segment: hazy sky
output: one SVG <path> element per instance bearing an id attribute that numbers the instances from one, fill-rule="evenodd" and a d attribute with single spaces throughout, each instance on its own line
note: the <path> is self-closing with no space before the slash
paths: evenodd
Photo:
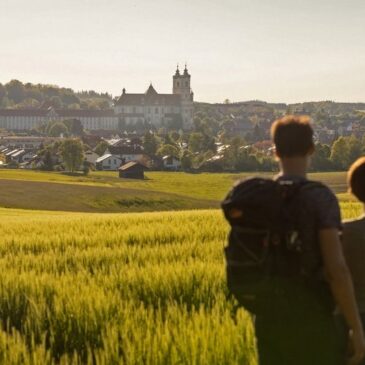
<path id="1" fill-rule="evenodd" d="M 128 92 L 144 92 L 151 80 L 157 91 L 171 93 L 172 77 L 178 61 L 182 66 L 186 60 L 192 76 L 192 87 L 197 101 L 221 102 L 227 98 L 233 101 L 256 99 L 287 102 L 322 100 L 349 101 L 365 101 L 365 0 L 133 0 L 0 0 L 0 82 L 4 83 L 13 78 L 28 82 L 57 84 L 78 90 L 91 89 L 119 94 L 125 86 Z"/>

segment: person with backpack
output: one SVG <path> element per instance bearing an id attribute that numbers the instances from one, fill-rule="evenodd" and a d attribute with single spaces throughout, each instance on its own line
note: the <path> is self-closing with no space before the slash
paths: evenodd
<path id="1" fill-rule="evenodd" d="M 343 254 L 339 234 L 342 228 L 339 204 L 334 194 L 323 184 L 306 179 L 311 156 L 314 152 L 313 133 L 309 118 L 305 116 L 286 116 L 273 123 L 271 131 L 281 172 L 275 179 L 252 178 L 237 183 L 222 203 L 224 214 L 231 226 L 228 244 L 225 248 L 228 288 L 242 306 L 253 314 L 260 365 L 339 365 L 345 363 L 344 341 L 337 330 L 333 312 L 336 304 L 342 313 L 351 332 L 353 352 L 350 364 L 359 364 L 365 353 L 365 339 L 355 300 L 352 282 Z"/>

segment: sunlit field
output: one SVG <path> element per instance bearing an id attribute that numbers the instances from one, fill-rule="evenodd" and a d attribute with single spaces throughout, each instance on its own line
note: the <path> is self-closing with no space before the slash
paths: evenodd
<path id="1" fill-rule="evenodd" d="M 89 176 L 77 175 L 68 175 L 64 173 L 0 169 L 0 207 L 40 210 L 51 210 L 87 212 L 134 212 L 200 209 L 216 209 L 233 182 L 241 178 L 258 175 L 268 177 L 272 177 L 275 173 L 202 173 L 194 174 L 179 172 L 146 172 L 144 180 L 126 179 L 120 179 L 115 171 L 103 171 L 91 172 Z M 342 172 L 311 173 L 308 178 L 321 181 L 329 185 L 336 194 L 342 194 L 346 192 L 346 173 Z M 348 200 L 350 196 L 346 195 L 343 200 Z"/>
<path id="2" fill-rule="evenodd" d="M 0 209 L 0 317 L 2 321 L 0 336 L 0 363 L 9 364 L 219 364 L 256 364 L 255 342 L 250 317 L 243 309 L 237 309 L 233 300 L 229 299 L 225 285 L 224 266 L 222 251 L 228 228 L 219 210 L 153 213 L 117 214 L 67 213 Z M 342 202 L 343 217 L 353 217 L 360 213 L 360 204 Z"/>
<path id="3" fill-rule="evenodd" d="M 0 315 L 2 322 L 0 337 L 0 363 L 9 364 L 251 364 L 257 364 L 255 342 L 251 320 L 248 314 L 229 297 L 225 283 L 223 252 L 228 227 L 219 210 L 177 210 L 215 208 L 235 180 L 249 174 L 196 174 L 149 172 L 145 181 L 119 179 L 114 172 L 95 172 L 86 177 L 18 170 L 0 170 L 1 191 L 0 208 Z M 339 196 L 344 219 L 360 215 L 361 208 L 346 192 L 344 173 L 327 173 L 310 176 L 315 179 L 327 182 Z M 114 213 L 143 211 L 126 215 Z"/>
<path id="4" fill-rule="evenodd" d="M 233 302 L 227 299 L 222 252 L 227 228 L 219 211 L 132 214 L 128 215 L 56 213 L 50 214 L 1 210 L 0 281 L 0 316 L 3 328 L 0 338 L 0 362 L 8 364 L 32 363 L 45 364 L 60 361 L 64 363 L 130 364 L 255 364 L 255 348 L 249 316 L 242 310 L 235 310 Z"/>

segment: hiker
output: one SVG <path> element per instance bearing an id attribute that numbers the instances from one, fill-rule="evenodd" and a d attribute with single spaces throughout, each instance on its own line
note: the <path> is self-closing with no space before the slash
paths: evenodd
<path id="1" fill-rule="evenodd" d="M 271 131 L 280 167 L 280 174 L 274 179 L 253 178 L 237 183 L 222 203 L 225 216 L 231 225 L 228 245 L 225 249 L 227 264 L 227 281 L 228 287 L 239 303 L 253 314 L 260 365 L 333 365 L 345 363 L 345 353 L 334 318 L 335 301 L 352 333 L 353 352 L 350 364 L 359 364 L 365 354 L 365 339 L 355 300 L 351 278 L 343 254 L 339 234 L 342 227 L 339 204 L 334 194 L 323 184 L 311 181 L 306 178 L 311 156 L 314 152 L 313 133 L 308 116 L 287 116 L 274 122 Z"/>
<path id="2" fill-rule="evenodd" d="M 359 201 L 363 203 L 363 214 L 359 217 L 355 219 L 345 221 L 344 223 L 343 238 L 342 236 L 345 258 L 351 273 L 353 281 L 357 305 L 359 310 L 363 328 L 365 328 L 365 157 L 362 157 L 353 163 L 348 172 L 347 179 L 349 190 Z M 365 361 L 361 363 L 365 365 Z"/>

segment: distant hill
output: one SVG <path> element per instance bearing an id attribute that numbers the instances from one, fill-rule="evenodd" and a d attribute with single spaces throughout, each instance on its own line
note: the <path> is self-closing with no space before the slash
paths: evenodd
<path id="1" fill-rule="evenodd" d="M 12 80 L 4 85 L 0 83 L 0 108 L 35 109 L 41 107 L 44 103 L 57 109 L 87 109 L 98 110 L 109 109 L 112 103 L 112 96 L 107 93 L 99 93 L 92 90 L 88 91 L 75 92 L 74 90 L 54 85 L 23 83 L 17 80 Z"/>
<path id="2" fill-rule="evenodd" d="M 107 109 L 112 105 L 113 101 L 112 95 L 108 93 L 100 93 L 93 90 L 83 91 L 75 91 L 72 89 L 49 84 L 40 84 L 24 83 L 16 79 L 4 84 L 0 84 L 0 108 L 35 108 L 39 107 L 44 103 L 52 105 L 56 108 Z M 270 112 L 274 111 L 281 112 L 291 109 L 298 112 L 306 112 L 310 114 L 317 112 L 321 110 L 333 115 L 347 113 L 352 113 L 358 110 L 365 111 L 365 103 L 347 103 L 328 101 L 308 102 L 291 104 L 283 103 L 270 103 L 258 100 L 254 100 L 230 103 L 228 99 L 225 103 L 215 103 L 195 102 L 196 110 L 209 110 L 220 113 L 237 113 L 237 111 L 243 111 L 251 113 L 256 112 Z"/>

